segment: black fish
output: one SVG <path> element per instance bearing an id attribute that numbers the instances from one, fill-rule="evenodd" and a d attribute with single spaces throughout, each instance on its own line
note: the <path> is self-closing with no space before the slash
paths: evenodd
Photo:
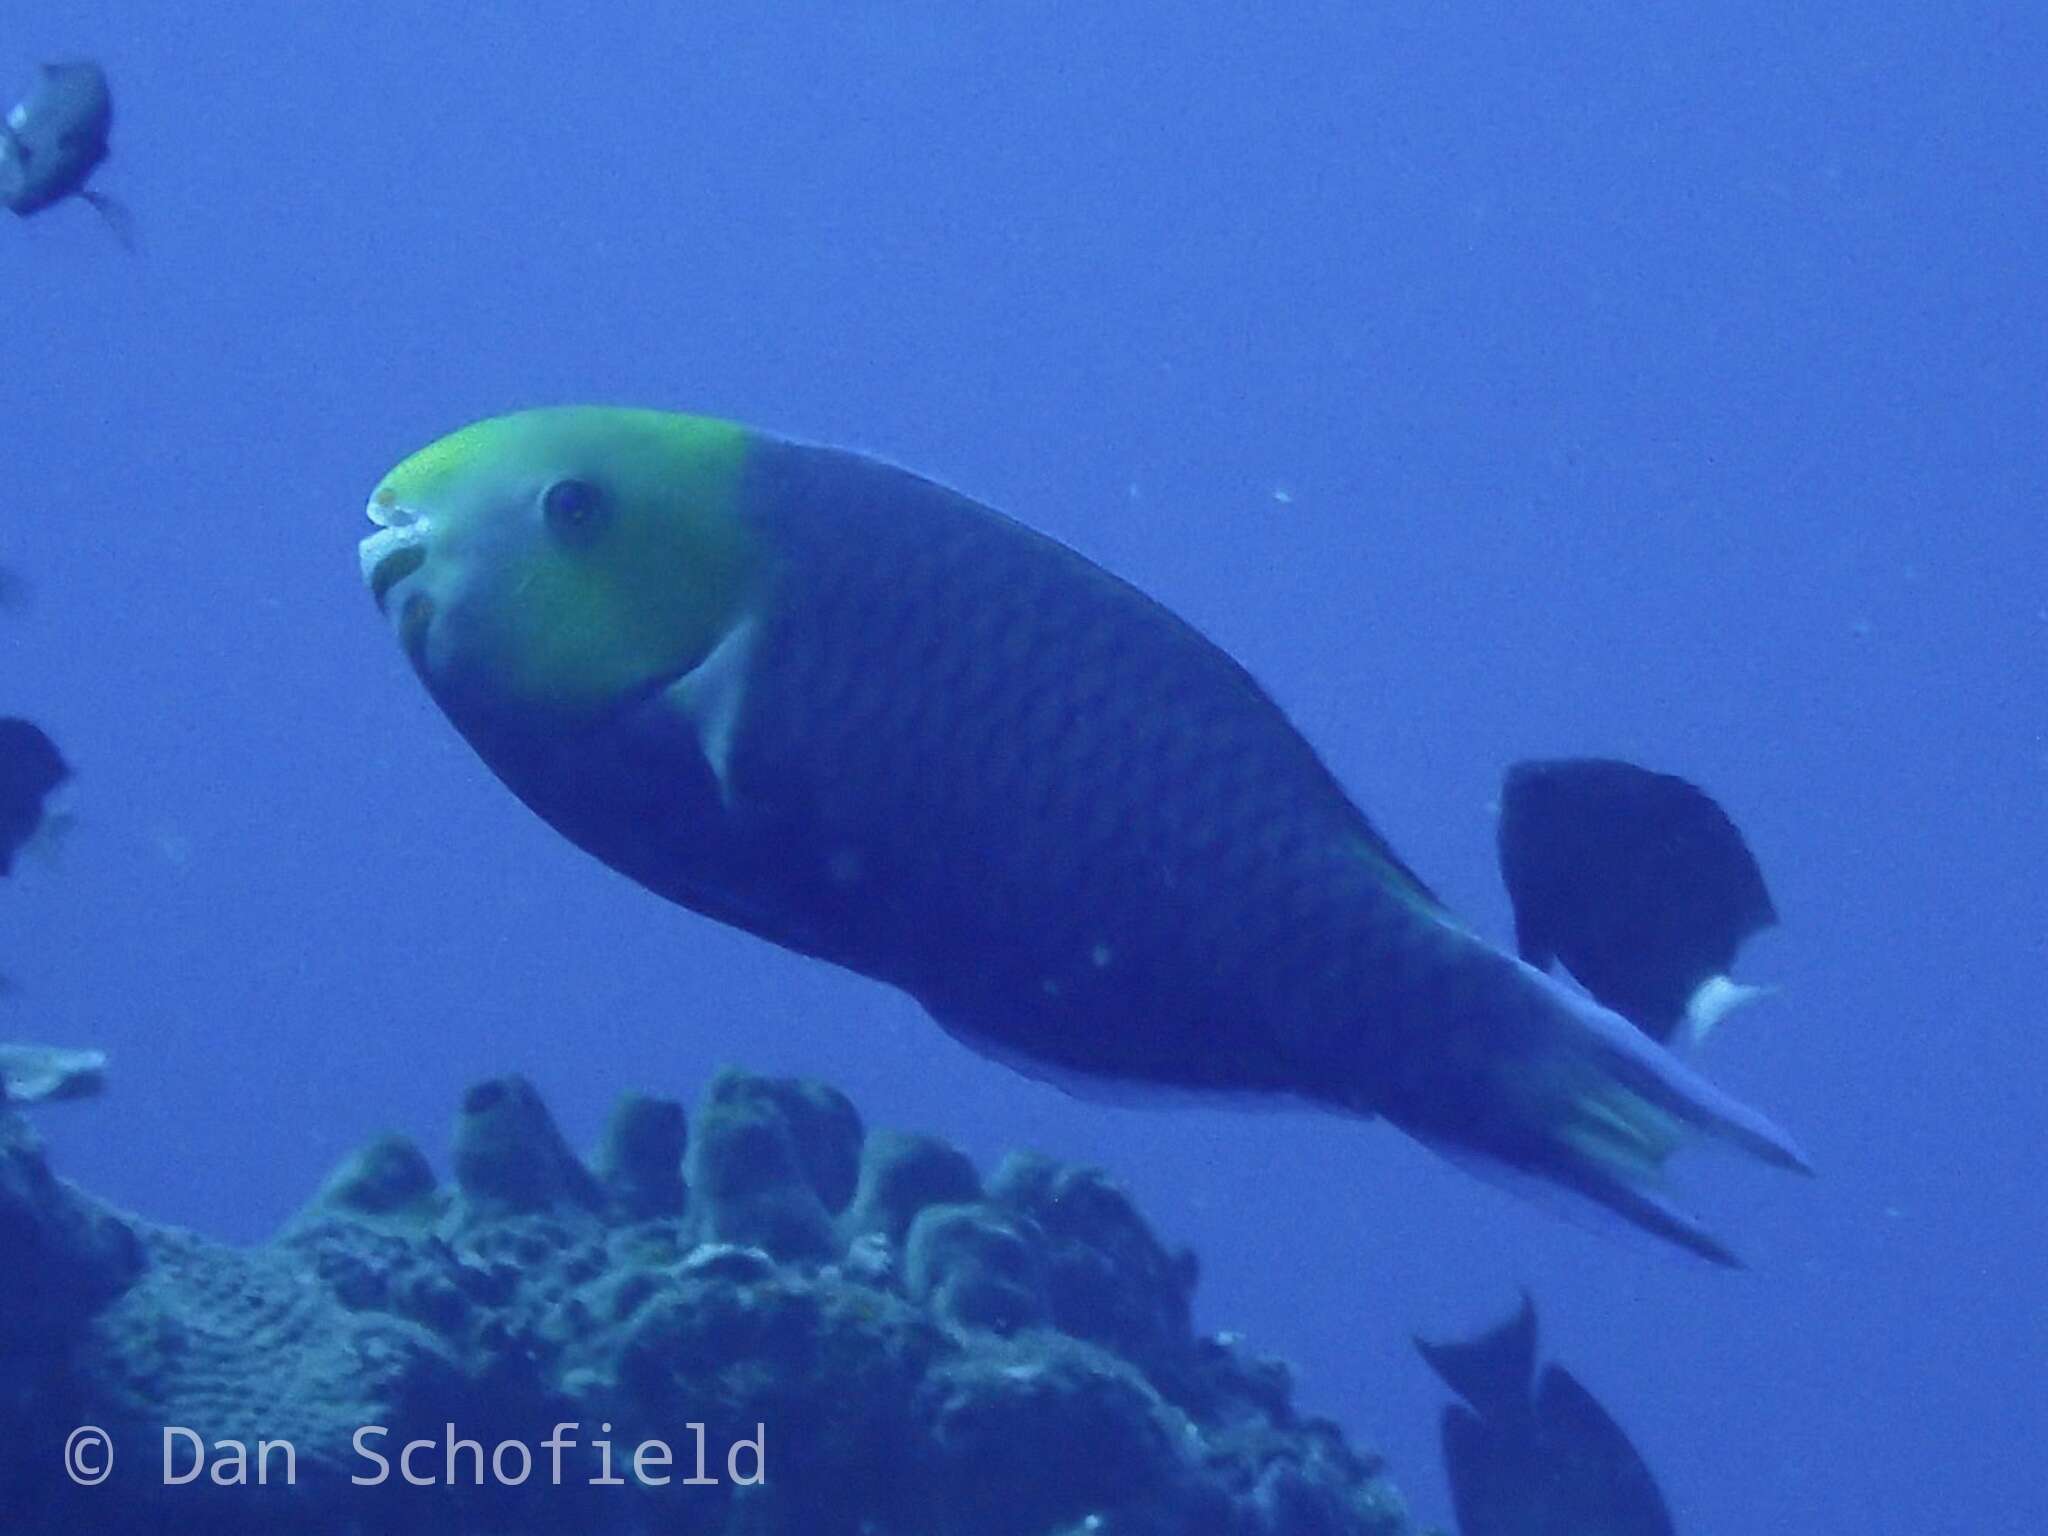
<path id="1" fill-rule="evenodd" d="M 34 86 L 0 125 L 0 205 L 25 218 L 74 195 L 96 208 L 126 245 L 132 243 L 125 213 L 117 203 L 88 185 L 90 177 L 108 155 L 112 102 L 103 70 L 87 60 L 40 65 Z"/>
<path id="2" fill-rule="evenodd" d="M 1625 1434 L 1582 1384 L 1555 1363 L 1536 1373 L 1536 1316 L 1526 1292 L 1519 1313 L 1500 1327 L 1467 1343 L 1434 1345 L 1415 1340 L 1424 1358 L 1465 1402 L 1446 1408 L 1441 1425 L 1444 1455 L 1460 1536 L 1675 1536 L 1671 1516 L 1652 1475 Z"/>
<path id="3" fill-rule="evenodd" d="M 1519 952 L 1539 969 L 1559 961 L 1596 999 L 1663 1043 L 1684 1025 L 1693 1044 L 1732 1008 L 1761 990 L 1737 985 L 1726 975 L 1742 942 L 1777 920 L 1763 877 L 1739 830 L 1711 798 L 1683 779 L 1612 760 L 1570 759 L 1516 764 L 1505 777 L 1498 832 L 1499 856 L 1514 909 Z"/>
<path id="4" fill-rule="evenodd" d="M 72 775 L 70 769 L 49 737 L 35 724 L 19 718 L 0 718 L 0 877 L 11 873 L 15 858 L 44 826 L 47 816 L 46 798 Z"/>

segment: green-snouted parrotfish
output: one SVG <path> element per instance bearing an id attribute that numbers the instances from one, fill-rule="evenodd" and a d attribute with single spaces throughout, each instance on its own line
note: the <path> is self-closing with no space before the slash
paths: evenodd
<path id="1" fill-rule="evenodd" d="M 88 60 L 40 65 L 33 88 L 0 122 L 0 204 L 20 216 L 30 216 L 75 195 L 95 207 L 125 245 L 134 243 L 126 213 L 117 202 L 87 185 L 91 176 L 108 155 L 112 116 L 111 97 L 103 70 Z"/>
<path id="2" fill-rule="evenodd" d="M 485 762 L 529 806 L 578 846 L 671 901 L 904 989 L 958 1038 L 1031 1074 L 1091 1093 L 1137 1088 L 1287 1097 L 1390 1122 L 1456 1157 L 1548 1182 L 1719 1262 L 1733 1256 L 1659 1192 L 1661 1165 L 1690 1129 L 1723 1138 L 1781 1166 L 1805 1166 L 1785 1136 L 1593 999 L 1474 935 L 1399 859 L 1254 679 L 1184 621 L 1077 553 L 966 497 L 889 464 L 704 418 L 630 409 L 566 406 L 477 422 L 405 459 L 373 492 L 360 569 L 425 686 Z"/>
<path id="3" fill-rule="evenodd" d="M 1537 1326 L 1533 1304 L 1526 1295 L 1516 1317 L 1472 1342 L 1435 1345 L 1415 1340 L 1422 1355 L 1464 1402 L 1445 1409 L 1441 1442 L 1460 1536 L 1674 1536 L 1673 1520 L 1652 1474 L 1622 1429 L 1581 1383 L 1560 1365 L 1536 1366 Z"/>

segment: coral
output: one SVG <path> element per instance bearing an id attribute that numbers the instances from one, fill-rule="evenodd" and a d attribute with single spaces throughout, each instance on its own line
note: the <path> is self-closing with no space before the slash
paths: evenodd
<path id="1" fill-rule="evenodd" d="M 681 1216 L 686 1206 L 686 1191 L 681 1171 L 686 1145 L 686 1118 L 680 1102 L 627 1094 L 616 1105 L 596 1161 L 596 1173 L 615 1213 L 625 1220 L 642 1220 L 660 1216 Z"/>
<path id="2" fill-rule="evenodd" d="M 976 1202 L 982 1197 L 981 1183 L 971 1161 L 964 1154 L 935 1138 L 883 1129 L 866 1138 L 856 1194 L 848 1220 L 852 1233 L 877 1235 L 891 1245 L 902 1244 L 913 1218 L 927 1206 Z"/>
<path id="3" fill-rule="evenodd" d="M 129 1226 L 55 1179 L 27 1122 L 0 1103 L 0 1256 L 0 1369 L 14 1374 L 24 1359 L 44 1356 L 64 1344 L 133 1280 L 143 1266 L 142 1245 Z"/>
<path id="4" fill-rule="evenodd" d="M 622 1100 L 589 1167 L 571 1153 L 529 1083 L 504 1077 L 470 1091 L 455 1133 L 454 1186 L 442 1186 L 411 1142 L 386 1136 L 348 1160 L 274 1241 L 244 1250 L 113 1216 L 53 1180 L 19 1120 L 0 1120 L 0 1251 L 28 1256 L 0 1272 L 0 1339 L 38 1341 L 0 1346 L 0 1402 L 17 1408 L 0 1460 L 10 1530 L 404 1533 L 665 1532 L 752 1536 L 1395 1536 L 1411 1529 L 1377 1461 L 1292 1408 L 1285 1369 L 1190 1329 L 1193 1259 L 1163 1245 L 1104 1173 L 1018 1153 L 985 1185 L 962 1154 L 931 1138 L 864 1130 L 850 1102 L 824 1086 L 723 1072 L 695 1110 L 637 1095 Z M 62 1434 L 78 1422 L 104 1427 L 120 1451 L 106 1486 L 76 1489 L 61 1475 Z"/>
<path id="5" fill-rule="evenodd" d="M 104 1052 L 0 1042 L 0 1103 L 26 1103 L 40 1100 L 88 1097 L 103 1090 L 106 1061 Z"/>
<path id="6" fill-rule="evenodd" d="M 317 1219 L 323 1213 L 348 1213 L 368 1220 L 386 1216 L 402 1222 L 429 1216 L 438 1210 L 439 1189 L 427 1158 L 410 1140 L 394 1134 L 377 1138 L 343 1163 L 325 1183 L 302 1219 Z"/>
<path id="7" fill-rule="evenodd" d="M 479 1083 L 467 1093 L 455 1138 L 454 1168 L 463 1197 L 460 1212 L 470 1222 L 487 1222 L 508 1216 L 546 1212 L 568 1206 L 597 1209 L 603 1202 L 596 1178 L 570 1153 L 532 1085 L 515 1075 Z"/>
<path id="8" fill-rule="evenodd" d="M 30 1126 L 0 1100 L 0 1511 L 24 1507 L 28 1480 L 58 1464 L 47 1456 L 37 1465 L 36 1452 L 57 1453 L 47 1442 L 51 1425 L 61 1418 L 76 1424 L 67 1366 L 93 1318 L 134 1282 L 145 1266 L 144 1245 L 132 1227 L 69 1188 L 52 1174 Z"/>

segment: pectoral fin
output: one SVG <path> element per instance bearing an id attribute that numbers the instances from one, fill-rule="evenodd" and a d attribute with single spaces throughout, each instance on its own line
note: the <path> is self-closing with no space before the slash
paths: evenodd
<path id="1" fill-rule="evenodd" d="M 758 631 L 758 622 L 749 617 L 734 625 L 700 663 L 669 686 L 663 696 L 665 704 L 694 728 L 703 758 L 717 782 L 725 807 L 732 810 L 734 799 L 731 776 L 734 745 L 738 733 L 754 644 Z"/>

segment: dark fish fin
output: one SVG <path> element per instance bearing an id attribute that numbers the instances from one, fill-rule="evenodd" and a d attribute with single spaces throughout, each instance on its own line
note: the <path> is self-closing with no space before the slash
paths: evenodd
<path id="1" fill-rule="evenodd" d="M 1569 1486 L 1575 1496 L 1575 1528 L 1624 1536 L 1675 1536 L 1671 1514 L 1651 1471 L 1632 1442 L 1605 1408 L 1564 1368 L 1555 1364 L 1545 1367 L 1536 1390 L 1536 1418 L 1550 1459 L 1569 1471 Z"/>
<path id="2" fill-rule="evenodd" d="M 1415 1337 L 1416 1348 L 1447 1385 L 1482 1415 L 1491 1417 L 1523 1407 L 1531 1400 L 1534 1386 L 1537 1326 L 1532 1300 L 1524 1290 L 1519 1312 L 1495 1328 L 1465 1342 L 1432 1344 Z"/>
<path id="3" fill-rule="evenodd" d="M 1502 791 L 1498 844 L 1503 875 L 1513 905 L 1518 949 L 1539 969 L 1558 961 L 1598 1000 L 1662 1042 L 1688 1023 L 1695 1038 L 1734 1005 L 1755 994 L 1725 977 L 1742 942 L 1777 920 L 1763 877 L 1739 830 L 1712 799 L 1685 780 L 1611 759 L 1568 759 L 1514 764 Z"/>
<path id="4" fill-rule="evenodd" d="M 133 215 L 126 205 L 108 194 L 89 187 L 80 189 L 77 195 L 97 211 L 120 245 L 131 254 L 140 254 L 140 244 Z"/>

